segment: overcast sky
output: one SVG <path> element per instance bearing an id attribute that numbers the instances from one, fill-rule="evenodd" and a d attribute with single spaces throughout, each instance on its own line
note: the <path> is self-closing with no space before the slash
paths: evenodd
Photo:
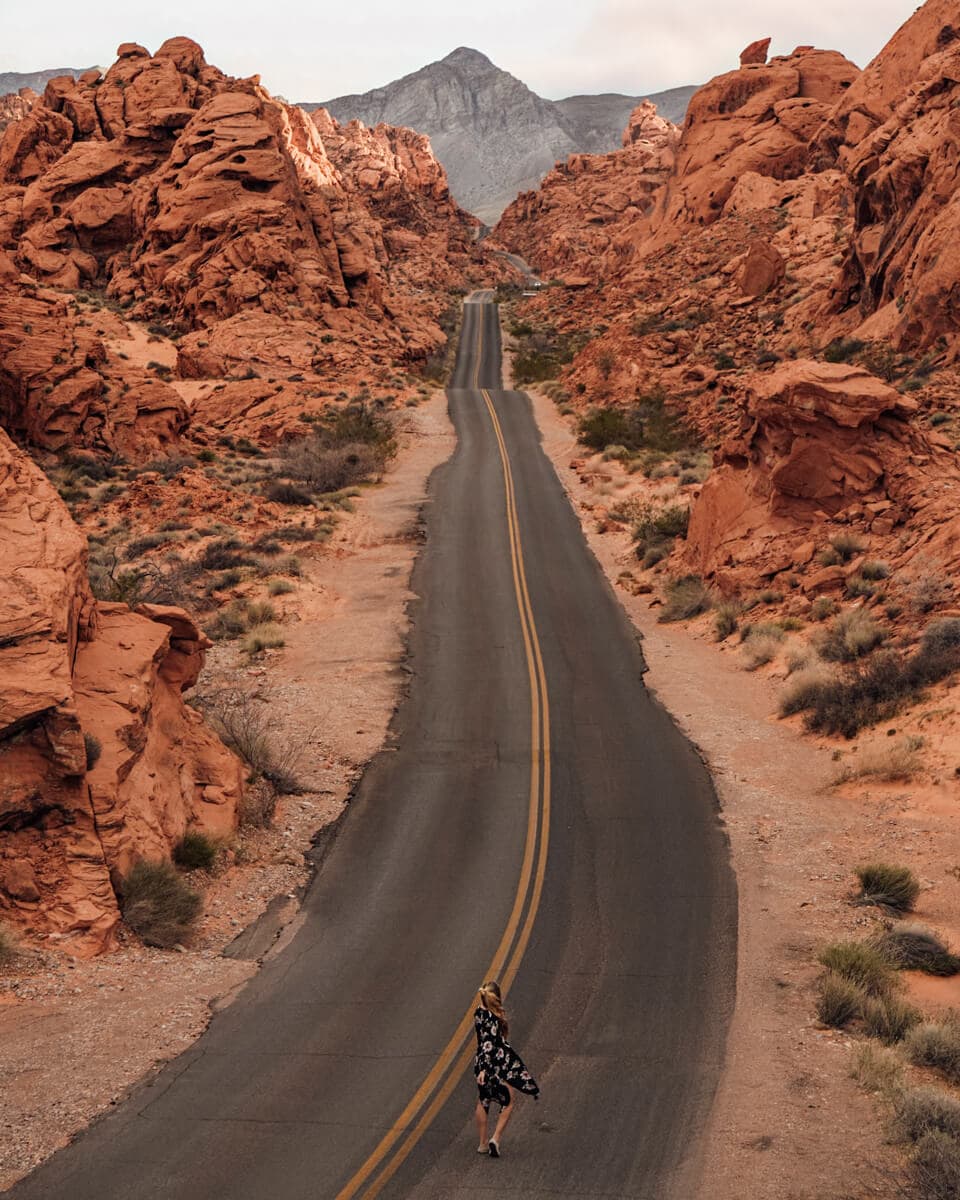
<path id="1" fill-rule="evenodd" d="M 120 41 L 137 40 L 153 51 L 168 36 L 186 34 L 202 44 L 210 61 L 232 75 L 261 74 L 264 85 L 291 100 L 322 100 L 383 85 L 464 45 L 479 49 L 541 94 L 552 99 L 579 92 L 618 91 L 636 95 L 686 83 L 699 83 L 736 65 L 738 53 L 751 40 L 772 35 L 772 53 L 786 53 L 799 43 L 841 50 L 862 67 L 918 6 L 909 0 L 703 0 L 491 0 L 472 6 L 452 0 L 340 0 L 335 6 L 312 0 L 270 0 L 267 4 L 244 5 L 241 0 L 170 0 L 146 5 L 128 0 L 0 0 L 0 70 L 30 71 L 59 66 L 110 65 Z"/>

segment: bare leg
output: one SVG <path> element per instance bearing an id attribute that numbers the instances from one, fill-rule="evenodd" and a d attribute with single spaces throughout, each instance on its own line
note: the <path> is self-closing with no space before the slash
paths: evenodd
<path id="1" fill-rule="evenodd" d="M 487 1113 L 482 1104 L 478 1099 L 475 1111 L 475 1117 L 479 1138 L 478 1149 L 486 1151 L 487 1147 Z"/>
<path id="2" fill-rule="evenodd" d="M 510 1104 L 502 1109 L 499 1114 L 492 1140 L 499 1146 L 500 1140 L 508 1125 L 515 1109 L 516 1105 L 514 1097 L 514 1089 L 508 1086 L 510 1093 Z"/>

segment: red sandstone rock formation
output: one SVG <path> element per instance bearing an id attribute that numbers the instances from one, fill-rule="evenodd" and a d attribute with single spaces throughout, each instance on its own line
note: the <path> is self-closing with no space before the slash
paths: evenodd
<path id="1" fill-rule="evenodd" d="M 40 97 L 31 88 L 21 88 L 18 93 L 0 96 L 0 134 L 10 123 L 23 119 Z"/>
<path id="2" fill-rule="evenodd" d="M 206 642 L 186 614 L 176 609 L 146 608 L 135 614 L 123 605 L 96 604 L 86 579 L 86 542 L 41 471 L 0 432 L 0 534 L 5 562 L 0 594 L 0 912 L 5 920 L 54 937 L 76 953 L 93 953 L 111 946 L 119 914 L 110 871 L 124 875 L 139 857 L 164 857 L 189 825 L 220 836 L 233 830 L 242 784 L 240 765 L 183 702 L 180 693 L 196 681 Z M 84 738 L 95 738 L 100 757 L 89 752 Z"/>
<path id="3" fill-rule="evenodd" d="M 528 258 L 541 272 L 566 273 L 582 279 L 584 285 L 617 272 L 646 228 L 645 219 L 653 205 L 652 197 L 670 175 L 680 134 L 677 127 L 659 117 L 653 104 L 646 100 L 634 110 L 623 138 L 625 149 L 606 155 L 573 155 L 547 175 L 538 191 L 521 194 L 505 212 L 496 228 L 495 239 Z"/>
<path id="4" fill-rule="evenodd" d="M 740 53 L 740 66 L 753 65 L 766 65 L 770 44 L 772 39 L 768 37 L 751 43 Z"/>

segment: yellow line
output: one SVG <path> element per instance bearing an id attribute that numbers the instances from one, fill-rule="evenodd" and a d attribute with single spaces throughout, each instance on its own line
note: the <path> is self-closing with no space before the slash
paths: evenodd
<path id="1" fill-rule="evenodd" d="M 527 585 L 511 469 L 501 427 L 487 390 L 482 392 L 495 431 L 503 470 L 513 578 L 530 685 L 531 705 L 531 774 L 526 841 L 515 900 L 503 935 L 487 972 L 487 977 L 498 978 L 519 925 L 530 884 L 540 814 L 541 754 L 543 748 L 543 797 L 540 845 L 528 914 L 502 979 L 505 995 L 515 977 L 530 937 L 541 897 L 547 856 L 550 791 L 549 712 L 545 673 Z M 364 1200 L 375 1198 L 400 1166 L 443 1106 L 472 1057 L 472 1046 L 462 1044 L 469 1036 L 474 1007 L 473 1002 L 422 1084 L 377 1147 L 338 1195 L 336 1200 L 351 1200 L 389 1154 L 453 1063 L 445 1081 L 404 1141 L 363 1193 Z M 478 318 L 474 382 L 478 390 L 483 341 L 482 312 Z"/>

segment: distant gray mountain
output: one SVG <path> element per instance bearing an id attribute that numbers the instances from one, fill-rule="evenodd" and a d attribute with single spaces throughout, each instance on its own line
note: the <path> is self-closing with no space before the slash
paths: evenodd
<path id="1" fill-rule="evenodd" d="M 48 81 L 58 76 L 69 75 L 76 78 L 89 68 L 80 68 L 64 67 L 62 68 L 48 69 L 30 73 L 8 72 L 0 72 L 0 95 L 4 95 L 17 92 L 22 88 L 27 87 L 42 93 Z"/>
<path id="2" fill-rule="evenodd" d="M 631 110 L 644 98 L 618 95 L 577 96 L 555 102 L 541 98 L 519 80 L 499 68 L 478 51 L 462 46 L 444 58 L 384 87 L 363 94 L 338 97 L 323 104 L 341 123 L 356 118 L 371 126 L 381 122 L 411 127 L 430 136 L 435 154 L 447 171 L 452 192 L 461 205 L 491 225 L 520 191 L 536 187 L 557 160 L 577 152 L 603 153 L 618 147 Z M 694 86 L 648 96 L 656 103 L 666 102 L 663 114 L 673 120 L 681 120 Z M 318 103 L 303 103 L 308 111 L 322 106 Z"/>

